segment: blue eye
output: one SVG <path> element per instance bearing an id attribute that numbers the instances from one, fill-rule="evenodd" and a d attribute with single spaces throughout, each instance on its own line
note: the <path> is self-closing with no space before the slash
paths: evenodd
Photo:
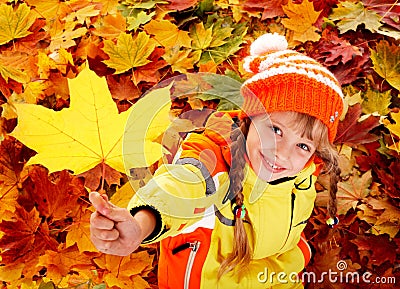
<path id="1" fill-rule="evenodd" d="M 311 148 L 307 145 L 303 143 L 298 144 L 297 146 L 306 151 L 311 151 Z"/>
<path id="2" fill-rule="evenodd" d="M 282 136 L 282 132 L 280 128 L 275 126 L 272 126 L 271 128 L 275 134 L 279 134 L 277 135 Z"/>

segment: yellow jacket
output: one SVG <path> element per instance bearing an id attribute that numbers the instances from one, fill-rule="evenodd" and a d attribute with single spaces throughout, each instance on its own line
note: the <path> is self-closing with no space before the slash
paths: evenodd
<path id="1" fill-rule="evenodd" d="M 252 260 L 248 268 L 235 268 L 234 272 L 225 274 L 218 281 L 217 274 L 221 262 L 232 251 L 233 239 L 233 215 L 230 202 L 224 202 L 229 184 L 228 172 L 229 166 L 229 142 L 224 134 L 230 131 L 231 122 L 229 116 L 217 114 L 217 116 L 211 116 L 206 127 L 218 127 L 218 134 L 208 129 L 202 134 L 190 134 L 182 145 L 182 150 L 176 163 L 161 166 L 156 172 L 152 180 L 133 197 L 128 206 L 132 214 L 143 207 L 152 207 L 158 218 L 158 223 L 154 232 L 143 243 L 161 242 L 161 249 L 159 261 L 159 288 L 197 288 L 252 288 L 303 288 L 301 280 L 296 279 L 298 273 L 302 271 L 306 261 L 310 256 L 309 248 L 301 234 L 312 211 L 316 194 L 314 186 L 316 165 L 312 163 L 295 176 L 275 182 L 268 183 L 258 178 L 252 169 L 246 164 L 243 192 L 250 223 L 245 224 L 247 233 L 253 252 Z"/>

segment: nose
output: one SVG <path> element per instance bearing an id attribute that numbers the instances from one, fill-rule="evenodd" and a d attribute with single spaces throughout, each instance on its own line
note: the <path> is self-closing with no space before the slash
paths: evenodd
<path id="1" fill-rule="evenodd" d="M 277 144 L 275 150 L 275 155 L 276 161 L 286 161 L 290 159 L 293 150 L 291 145 L 286 143 L 279 143 L 281 144 Z"/>

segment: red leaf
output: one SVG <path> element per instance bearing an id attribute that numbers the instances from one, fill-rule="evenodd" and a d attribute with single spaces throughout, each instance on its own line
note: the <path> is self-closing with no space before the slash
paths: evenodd
<path id="1" fill-rule="evenodd" d="M 174 10 L 181 11 L 194 6 L 196 5 L 198 1 L 196 0 L 169 0 L 170 4 L 164 5 L 162 6 L 169 10 Z"/>
<path id="2" fill-rule="evenodd" d="M 74 213 L 78 209 L 77 202 L 78 198 L 87 194 L 82 182 L 79 178 L 72 176 L 65 170 L 48 176 L 47 170 L 43 167 L 35 166 L 29 174 L 28 180 L 24 182 L 28 196 L 27 197 L 35 203 L 41 216 L 45 216 L 47 218 L 52 218 L 53 221 L 62 220 Z"/>
<path id="3" fill-rule="evenodd" d="M 361 236 L 357 236 L 357 238 L 350 241 L 357 245 L 359 251 L 368 251 L 371 253 L 371 257 L 369 263 L 376 265 L 380 265 L 386 261 L 388 261 L 393 264 L 396 259 L 396 251 L 397 247 L 395 243 L 389 240 L 389 235 L 381 235 L 377 236 L 373 235 L 365 235 Z"/>
<path id="4" fill-rule="evenodd" d="M 356 55 L 361 56 L 362 54 L 358 46 L 353 46 L 350 42 L 345 39 L 338 37 L 338 31 L 331 29 L 325 29 L 322 34 L 321 40 L 317 44 L 314 48 L 310 56 L 318 60 L 328 66 L 338 65 L 340 63 L 344 64 L 352 60 Z"/>
<path id="5" fill-rule="evenodd" d="M 243 5 L 244 10 L 251 12 L 255 10 L 256 11 L 262 11 L 262 20 L 264 20 L 268 18 L 273 18 L 277 16 L 284 16 L 285 14 L 282 8 L 282 6 L 287 4 L 289 0 L 275 0 L 267 1 L 251 0 L 247 0 Z"/>
<path id="6" fill-rule="evenodd" d="M 345 121 L 339 122 L 337 135 L 334 143 L 343 144 L 354 145 L 363 144 L 375 141 L 380 137 L 369 133 L 375 127 L 379 126 L 379 117 L 370 116 L 365 120 L 358 122 L 359 118 L 360 118 L 362 109 L 360 104 L 356 104 L 356 105 L 349 107 L 348 111 L 344 120 Z"/>
<path id="7" fill-rule="evenodd" d="M 0 231 L 4 233 L 4 234 L 0 240 L 0 244 L 2 263 L 9 264 L 17 261 L 20 262 L 27 262 L 38 257 L 44 250 L 49 249 L 56 250 L 58 244 L 54 239 L 50 237 L 47 223 L 43 222 L 39 216 L 39 212 L 35 208 L 28 212 L 23 207 L 17 207 L 15 214 L 15 221 L 2 221 L 0 224 Z"/>
<path id="8" fill-rule="evenodd" d="M 382 169 L 378 169 L 376 170 L 378 177 L 379 181 L 384 187 L 385 192 L 391 197 L 393 198 L 400 199 L 400 181 L 398 175 L 400 168 L 399 160 L 395 160 L 397 161 L 393 161 L 389 167 L 390 172 L 385 171 L 387 170 Z"/>
<path id="9" fill-rule="evenodd" d="M 356 156 L 356 160 L 359 167 L 359 170 L 363 172 L 376 168 L 386 168 L 388 165 L 387 158 L 381 154 L 377 151 L 381 146 L 382 145 L 378 142 L 372 142 L 364 145 L 368 152 L 368 155 L 366 155 Z"/>
<path id="10" fill-rule="evenodd" d="M 23 90 L 23 88 L 22 84 L 10 78 L 8 79 L 8 83 L 0 74 L 0 92 L 7 98 L 11 96 L 12 92 L 13 91 L 14 91 L 18 94 L 21 94 Z"/>
<path id="11" fill-rule="evenodd" d="M 339 3 L 339 0 L 312 0 L 313 3 L 315 11 L 321 11 L 321 12 L 318 19 L 314 25 L 320 28 L 321 28 L 325 18 L 331 13 L 332 7 Z"/>

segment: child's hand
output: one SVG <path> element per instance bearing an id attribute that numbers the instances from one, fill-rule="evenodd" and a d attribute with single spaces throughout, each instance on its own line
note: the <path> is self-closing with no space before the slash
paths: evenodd
<path id="1" fill-rule="evenodd" d="M 118 207 L 109 202 L 106 195 L 101 195 L 97 192 L 93 192 L 88 196 L 96 211 L 91 215 L 90 226 L 91 240 L 98 250 L 104 253 L 121 256 L 126 256 L 136 250 L 144 238 L 146 237 L 141 225 L 130 213 L 127 209 Z"/>

